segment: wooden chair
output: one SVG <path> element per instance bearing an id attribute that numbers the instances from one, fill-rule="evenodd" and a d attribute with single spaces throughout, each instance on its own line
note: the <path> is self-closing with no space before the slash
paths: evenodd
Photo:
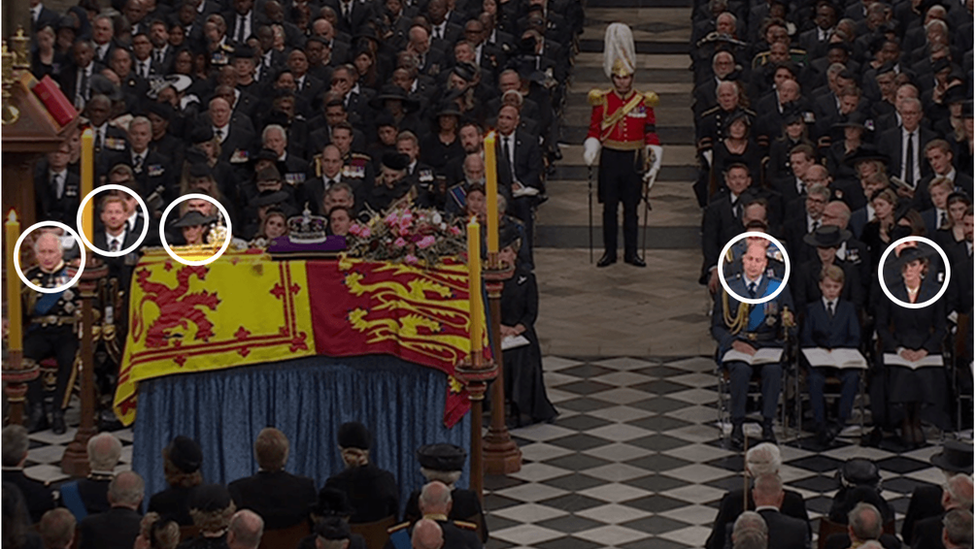
<path id="1" fill-rule="evenodd" d="M 396 524 L 396 516 L 391 515 L 380 520 L 368 523 L 352 523 L 349 525 L 352 533 L 361 535 L 365 538 L 367 549 L 383 549 L 389 538 L 388 529 Z"/>
<path id="2" fill-rule="evenodd" d="M 849 526 L 831 521 L 824 515 L 820 520 L 817 547 L 819 549 L 824 549 L 827 538 L 835 534 L 847 534 Z"/>
<path id="3" fill-rule="evenodd" d="M 295 525 L 287 528 L 266 530 L 264 532 L 258 549 L 292 549 L 298 546 L 302 539 L 311 534 L 311 528 L 307 520 L 304 520 Z"/>

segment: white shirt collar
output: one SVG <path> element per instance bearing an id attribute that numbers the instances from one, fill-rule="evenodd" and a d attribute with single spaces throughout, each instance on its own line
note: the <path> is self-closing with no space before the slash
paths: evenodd
<path id="1" fill-rule="evenodd" d="M 763 506 L 757 506 L 755 510 L 757 512 L 758 512 L 762 510 L 771 510 L 776 512 L 780 512 L 779 508 L 775 506 L 770 505 L 767 505 Z"/>
<path id="2" fill-rule="evenodd" d="M 756 285 L 757 289 L 760 284 L 763 277 L 762 275 L 755 279 L 751 279 L 743 273 L 743 279 L 747 288 L 752 284 Z"/>
<path id="3" fill-rule="evenodd" d="M 127 218 L 127 226 L 128 226 L 130 230 L 134 230 L 138 217 L 138 213 L 139 212 L 135 211 Z"/>
<path id="4" fill-rule="evenodd" d="M 954 167 L 950 165 L 950 170 L 944 177 L 953 181 L 954 182 L 956 178 L 956 171 Z"/>
<path id="5" fill-rule="evenodd" d="M 829 309 L 832 303 L 834 309 L 836 313 L 837 300 L 838 301 L 837 299 L 833 300 L 829 300 L 825 297 L 822 297 L 822 301 L 824 305 L 825 309 Z"/>

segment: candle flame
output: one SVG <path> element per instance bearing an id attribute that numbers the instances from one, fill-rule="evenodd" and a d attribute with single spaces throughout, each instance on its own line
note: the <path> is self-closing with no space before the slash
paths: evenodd
<path id="1" fill-rule="evenodd" d="M 486 139 L 495 139 L 496 135 L 496 131 L 493 129 L 491 129 L 486 135 Z"/>
<path id="2" fill-rule="evenodd" d="M 8 222 L 15 223 L 19 220 L 16 213 L 14 209 L 11 209 L 8 214 L 7 218 Z"/>
<path id="3" fill-rule="evenodd" d="M 82 134 L 82 138 L 93 139 L 93 131 L 91 128 L 86 128 L 83 132 Z"/>

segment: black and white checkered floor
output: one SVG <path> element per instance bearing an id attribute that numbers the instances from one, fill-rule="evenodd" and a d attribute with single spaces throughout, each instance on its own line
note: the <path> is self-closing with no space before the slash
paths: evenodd
<path id="1" fill-rule="evenodd" d="M 485 504 L 492 536 L 487 548 L 532 547 L 543 549 L 583 549 L 603 547 L 670 549 L 701 546 L 706 538 L 719 501 L 725 491 L 741 485 L 742 456 L 723 448 L 716 425 L 714 361 L 700 357 L 677 360 L 617 358 L 591 362 L 548 356 L 544 360 L 549 395 L 561 413 L 555 422 L 517 429 L 512 432 L 524 455 L 522 471 L 509 476 L 486 477 Z M 850 456 L 876 459 L 884 475 L 883 493 L 902 517 L 912 490 L 922 483 L 941 483 L 943 476 L 927 460 L 939 449 L 935 444 L 907 453 L 858 446 L 852 437 L 824 452 L 811 452 L 809 443 L 781 444 L 784 462 L 781 473 L 785 482 L 805 496 L 814 521 L 828 510 L 837 485 L 834 476 L 837 467 Z M 58 467 L 65 446 L 73 437 L 73 428 L 59 438 L 48 432 L 33 434 L 27 474 L 55 484 L 66 479 Z M 127 467 L 131 457 L 131 429 L 115 432 L 125 444 L 122 469 Z"/>

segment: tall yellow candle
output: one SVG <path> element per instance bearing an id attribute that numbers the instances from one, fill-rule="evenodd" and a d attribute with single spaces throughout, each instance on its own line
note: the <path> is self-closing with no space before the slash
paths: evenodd
<path id="1" fill-rule="evenodd" d="M 20 225 L 15 211 L 11 208 L 5 226 L 6 248 L 7 295 L 8 301 L 8 318 L 9 322 L 8 341 L 9 351 L 22 351 L 22 319 L 20 289 L 21 281 L 14 267 L 14 250 L 16 243 L 20 236 Z"/>
<path id="2" fill-rule="evenodd" d="M 81 139 L 81 189 L 82 199 L 90 194 L 94 188 L 94 162 L 93 133 L 90 128 L 84 130 Z M 94 199 L 87 203 L 83 213 L 82 226 L 78 229 L 84 231 L 89 241 L 94 241 Z"/>
<path id="3" fill-rule="evenodd" d="M 481 288 L 481 254 L 480 225 L 473 215 L 467 226 L 468 250 L 470 320 L 470 344 L 475 363 L 480 362 L 480 355 L 482 348 L 482 324 L 484 316 L 483 312 Z"/>
<path id="4" fill-rule="evenodd" d="M 487 253 L 497 253 L 499 249 L 499 226 L 498 203 L 497 170 L 495 143 L 495 133 L 491 132 L 484 138 L 485 162 L 486 188 L 487 210 Z"/>

